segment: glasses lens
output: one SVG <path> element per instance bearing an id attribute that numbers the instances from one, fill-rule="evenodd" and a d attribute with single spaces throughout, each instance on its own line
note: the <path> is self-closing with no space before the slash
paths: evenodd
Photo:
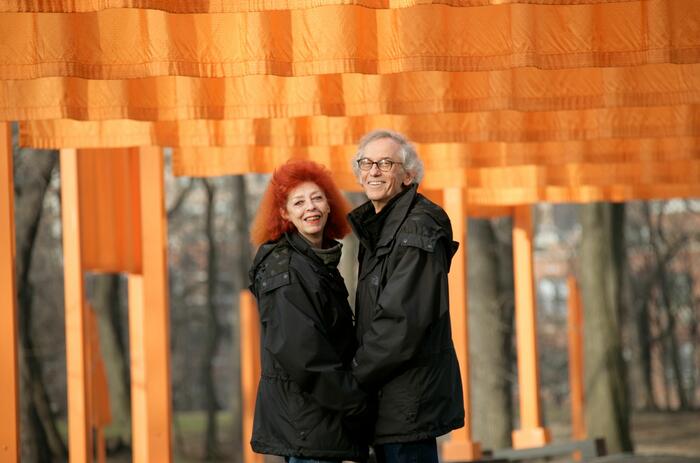
<path id="1" fill-rule="evenodd" d="M 383 159 L 379 161 L 378 160 L 377 164 L 380 170 L 385 171 L 390 171 L 393 165 L 393 161 L 387 159 Z"/>
<path id="2" fill-rule="evenodd" d="M 361 170 L 370 170 L 373 164 L 375 164 L 370 160 L 365 158 L 358 160 L 358 165 Z"/>

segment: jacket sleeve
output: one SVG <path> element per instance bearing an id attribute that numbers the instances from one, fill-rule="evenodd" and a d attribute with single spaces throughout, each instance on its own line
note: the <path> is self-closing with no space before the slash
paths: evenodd
<path id="1" fill-rule="evenodd" d="M 295 281 L 260 295 L 261 321 L 265 329 L 264 347 L 299 386 L 323 407 L 344 412 L 348 414 L 358 414 L 364 412 L 366 395 L 359 387 L 350 370 L 344 367 L 317 311 L 321 303 L 319 295 L 304 288 L 296 277 Z"/>
<path id="2" fill-rule="evenodd" d="M 425 335 L 434 321 L 441 317 L 448 308 L 448 284 L 447 275 L 449 266 L 448 239 L 439 239 L 432 243 L 427 251 L 424 246 L 406 246 L 378 299 L 375 315 L 368 329 L 364 334 L 359 348 L 353 361 L 353 373 L 362 386 L 373 387 L 383 383 L 399 369 L 410 364 L 415 357 Z"/>

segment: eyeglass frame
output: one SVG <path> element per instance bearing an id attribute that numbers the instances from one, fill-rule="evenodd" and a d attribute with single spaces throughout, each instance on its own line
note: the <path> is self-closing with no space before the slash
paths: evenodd
<path id="1" fill-rule="evenodd" d="M 393 160 L 389 158 L 383 158 L 377 161 L 373 161 L 366 157 L 364 157 L 357 160 L 356 162 L 359 170 L 367 172 L 371 171 L 373 166 L 376 165 L 378 169 L 382 172 L 388 172 L 392 171 L 394 164 L 403 165 L 403 162 Z M 366 160 L 372 163 L 369 164 L 369 168 L 364 169 L 362 166 L 362 162 Z M 385 170 L 380 165 L 381 162 L 389 163 L 389 168 Z"/>

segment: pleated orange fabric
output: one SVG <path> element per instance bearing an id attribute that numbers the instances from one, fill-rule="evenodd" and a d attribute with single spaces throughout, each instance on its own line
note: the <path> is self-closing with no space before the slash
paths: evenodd
<path id="1" fill-rule="evenodd" d="M 535 166 L 541 165 L 554 166 L 573 163 L 600 164 L 610 163 L 631 164 L 649 162 L 700 160 L 700 137 L 665 137 L 658 138 L 603 139 L 599 140 L 557 142 L 519 143 L 496 142 L 415 144 L 428 171 L 434 171 L 467 168 L 518 166 L 526 165 Z M 205 176 L 251 172 L 270 172 L 276 167 L 290 158 L 299 158 L 315 160 L 332 168 L 334 172 L 351 174 L 350 161 L 355 152 L 356 145 L 283 147 L 277 146 L 201 147 L 181 147 L 173 150 L 173 170 L 178 175 Z"/>
<path id="2" fill-rule="evenodd" d="M 700 63 L 685 64 L 661 64 L 627 67 L 544 70 L 529 68 L 475 72 L 449 72 L 427 71 L 383 75 L 343 74 L 298 77 L 250 76 L 217 79 L 174 76 L 121 80 L 92 80 L 54 77 L 29 80 L 0 81 L 0 120 L 25 120 L 70 118 L 85 120 L 121 119 L 159 120 L 198 119 L 271 118 L 325 115 L 332 116 L 359 116 L 383 114 L 430 114 L 452 112 L 508 110 L 531 111 L 565 110 L 628 106 L 655 106 L 700 103 Z"/>
<path id="3" fill-rule="evenodd" d="M 448 187 L 465 187 L 469 205 L 475 206 L 507 206 L 545 201 L 556 202 L 620 201 L 636 199 L 691 197 L 700 195 L 700 138 L 684 140 L 655 139 L 651 140 L 607 140 L 594 142 L 514 144 L 497 143 L 487 144 L 417 146 L 426 164 L 426 174 L 421 186 L 429 190 L 438 190 Z M 173 150 L 173 168 L 176 174 L 201 176 L 258 172 L 269 172 L 291 157 L 309 159 L 322 163 L 331 169 L 337 182 L 343 189 L 359 191 L 359 187 L 349 165 L 354 146 L 303 148 L 293 151 L 256 147 L 244 149 L 230 148 L 177 148 Z M 511 164 L 519 157 L 523 164 Z M 546 154 L 541 150 L 548 147 L 552 151 Z M 685 145 L 686 151 L 679 150 L 680 145 Z"/>
<path id="4" fill-rule="evenodd" d="M 461 143 L 490 141 L 517 142 L 588 140 L 608 138 L 700 137 L 700 104 L 655 107 L 630 107 L 569 111 L 530 112 L 500 111 L 465 113 L 445 113 L 418 115 L 383 115 L 348 117 L 331 117 L 321 116 L 287 119 L 188 120 L 155 122 L 127 120 L 79 121 L 67 119 L 30 121 L 20 122 L 20 143 L 24 146 L 49 149 L 63 147 L 86 148 L 93 147 L 156 146 L 243 146 L 247 145 L 291 147 L 340 145 L 353 145 L 364 133 L 379 127 L 401 131 L 416 143 Z"/>
<path id="5" fill-rule="evenodd" d="M 498 4 L 525 3 L 549 5 L 571 5 L 628 2 L 638 0 L 209 0 L 205 1 L 201 0 L 5 0 L 0 5 L 0 12 L 50 12 L 54 13 L 71 12 L 89 12 L 115 8 L 136 8 L 161 10 L 176 13 L 211 13 L 303 9 L 334 5 L 355 5 L 370 8 L 402 8 L 425 4 L 441 4 L 457 7 L 482 6 Z"/>
<path id="6" fill-rule="evenodd" d="M 690 63 L 700 61 L 700 5 L 697 0 L 641 0 L 632 2 L 567 5 L 504 4 L 465 8 L 433 4 L 397 9 L 371 9 L 358 6 L 323 6 L 307 9 L 236 13 L 176 14 L 150 9 L 110 9 L 89 13 L 3 13 L 0 18 L 0 79 L 27 79 L 52 76 L 69 76 L 96 79 L 126 79 L 165 75 L 216 77 L 270 74 L 284 76 L 297 76 L 357 72 L 382 74 L 425 70 L 454 71 L 499 70 L 530 66 L 545 69 L 637 65 L 659 63 Z"/>

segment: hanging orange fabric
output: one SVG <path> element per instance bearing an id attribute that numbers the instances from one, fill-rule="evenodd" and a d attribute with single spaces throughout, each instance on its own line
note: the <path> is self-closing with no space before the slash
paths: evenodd
<path id="1" fill-rule="evenodd" d="M 503 110 L 536 111 L 565 110 L 628 106 L 653 106 L 700 103 L 700 63 L 678 65 L 664 64 L 610 68 L 593 68 L 550 70 L 519 68 L 510 70 L 459 73 L 428 71 L 383 75 L 343 74 L 299 77 L 257 76 L 211 79 L 169 76 L 123 80 L 91 80 L 53 77 L 30 80 L 0 81 L 0 120 L 27 120 L 70 118 L 83 120 L 122 119 L 159 120 L 198 119 L 270 118 L 325 115 L 334 116 L 361 116 L 379 114 L 417 114 Z"/>
<path id="2" fill-rule="evenodd" d="M 695 0 L 642 0 L 633 2 L 563 5 L 503 4 L 469 8 L 456 8 L 444 5 L 425 5 L 396 9 L 370 9 L 357 6 L 324 6 L 310 9 L 236 13 L 176 14 L 147 9 L 111 9 L 88 13 L 3 13 L 0 17 L 0 79 L 27 79 L 50 76 L 72 76 L 93 79 L 127 79 L 163 75 L 218 77 L 266 74 L 293 76 L 357 72 L 381 74 L 424 70 L 479 71 L 529 67 L 553 69 L 599 66 L 627 66 L 654 63 L 688 63 L 700 61 L 700 4 Z"/>
<path id="3" fill-rule="evenodd" d="M 138 151 L 123 149 L 108 149 L 78 150 L 78 180 L 82 269 L 87 271 L 140 273 L 142 266 L 140 207 Z"/>
<path id="4" fill-rule="evenodd" d="M 20 145 L 48 149 L 64 147 L 87 148 L 155 145 L 160 146 L 243 146 L 247 145 L 291 147 L 341 145 L 353 145 L 365 133 L 377 127 L 389 127 L 405 134 L 415 143 L 457 143 L 495 141 L 516 142 L 587 140 L 607 138 L 632 138 L 679 137 L 700 136 L 700 104 L 652 107 L 610 108 L 572 111 L 525 112 L 513 111 L 500 111 L 465 113 L 445 113 L 418 115 L 379 115 L 359 117 L 331 117 L 321 116 L 287 119 L 190 120 L 153 122 L 128 120 L 78 121 L 67 119 L 20 122 Z"/>
<path id="5" fill-rule="evenodd" d="M 527 143 L 484 142 L 478 143 L 439 143 L 415 145 L 423 160 L 428 173 L 424 181 L 437 184 L 426 188 L 440 188 L 441 181 L 450 186 L 467 185 L 456 173 L 461 169 L 476 168 L 536 167 L 541 166 L 554 169 L 569 164 L 617 164 L 641 165 L 645 163 L 682 162 L 695 162 L 700 160 L 700 137 L 681 137 L 677 138 L 625 139 L 607 139 L 584 141 Z M 355 145 L 303 147 L 296 148 L 251 146 L 243 147 L 182 147 L 173 150 L 173 170 L 176 175 L 207 176 L 253 172 L 269 172 L 290 158 L 310 159 L 325 164 L 343 181 L 346 188 L 354 188 L 355 181 L 351 170 L 350 161 L 355 152 Z M 690 170 L 684 173 L 692 176 L 694 171 Z M 678 182 L 685 183 L 681 177 Z"/>
<path id="6" fill-rule="evenodd" d="M 426 4 L 441 4 L 455 7 L 482 6 L 497 4 L 522 3 L 524 0 L 210 0 L 206 1 L 198 0 L 5 0 L 0 6 L 0 12 L 90 12 L 113 8 L 137 8 L 163 10 L 173 13 L 213 13 L 300 9 L 334 5 L 355 5 L 370 8 L 402 8 Z M 528 3 L 550 5 L 570 5 L 623 2 L 637 0 L 528 0 Z"/>

